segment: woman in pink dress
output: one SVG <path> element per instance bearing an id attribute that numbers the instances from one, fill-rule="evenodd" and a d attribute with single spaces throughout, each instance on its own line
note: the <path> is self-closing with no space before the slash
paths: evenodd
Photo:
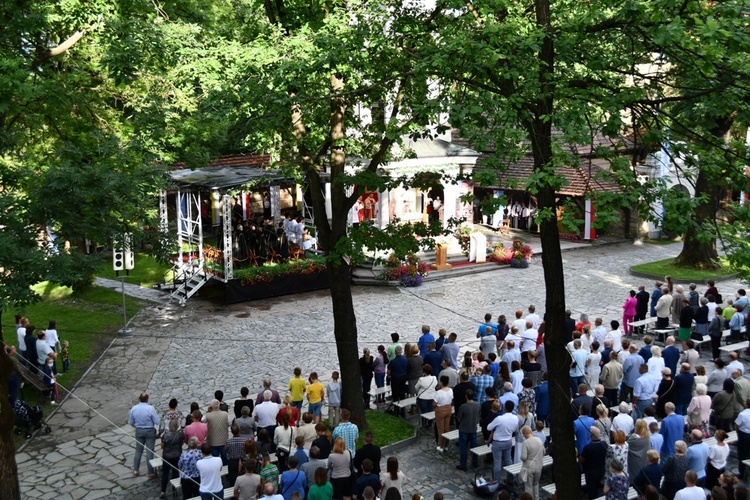
<path id="1" fill-rule="evenodd" d="M 636 314 L 636 309 L 637 299 L 635 298 L 636 292 L 630 289 L 629 296 L 624 303 L 622 307 L 623 309 L 623 322 L 626 335 L 631 335 L 633 332 L 633 327 L 629 325 L 633 321 Z"/>

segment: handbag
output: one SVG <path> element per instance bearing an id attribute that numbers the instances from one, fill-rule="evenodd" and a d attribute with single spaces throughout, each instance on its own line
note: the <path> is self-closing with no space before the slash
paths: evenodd
<path id="1" fill-rule="evenodd" d="M 698 403 L 698 408 L 691 411 L 688 417 L 688 424 L 693 427 L 700 427 L 703 423 L 700 404 L 700 399 Z"/>
<path id="2" fill-rule="evenodd" d="M 519 473 L 519 478 L 521 482 L 527 482 L 529 478 L 529 469 L 525 467 L 522 466 L 522 467 Z"/>

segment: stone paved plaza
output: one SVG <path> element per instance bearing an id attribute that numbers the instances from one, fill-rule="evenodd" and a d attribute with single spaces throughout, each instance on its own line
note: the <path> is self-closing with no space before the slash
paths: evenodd
<path id="1" fill-rule="evenodd" d="M 325 291 L 227 306 L 192 299 L 185 308 L 161 303 L 145 308 L 131 324 L 134 335 L 115 339 L 70 396 L 49 420 L 54 433 L 36 436 L 17 455 L 23 498 L 156 498 L 159 494 L 159 481 L 145 479 L 146 463 L 142 460 L 140 478 L 132 478 L 133 431 L 126 423 L 129 410 L 142 390 L 147 390 L 159 415 L 166 409 L 169 398 L 177 397 L 184 412 L 193 400 L 205 407 L 216 389 L 223 389 L 227 402 L 239 397 L 239 388 L 246 384 L 255 395 L 263 378 L 270 377 L 282 394 L 294 366 L 300 366 L 305 374 L 316 370 L 325 382 L 337 367 L 330 298 Z M 361 347 L 388 344 L 390 332 L 399 331 L 403 342 L 417 340 L 422 323 L 456 332 L 464 345 L 470 344 L 484 313 L 512 315 L 515 308 L 536 304 L 539 313 L 544 311 L 544 286 L 541 260 L 535 256 L 530 269 L 505 269 L 429 282 L 417 288 L 355 287 L 353 292 Z M 621 306 L 629 290 L 642 283 L 651 291 L 652 282 L 629 275 L 628 268 L 634 264 L 675 256 L 682 246 L 622 244 L 564 252 L 567 305 L 574 311 L 621 321 Z M 471 498 L 470 483 L 475 471 L 456 472 L 457 449 L 438 456 L 430 436 L 422 436 L 416 444 L 396 453 L 407 479 L 404 492 L 428 494 L 443 490 L 447 498 Z M 731 297 L 740 284 L 727 280 L 717 286 L 724 297 Z"/>

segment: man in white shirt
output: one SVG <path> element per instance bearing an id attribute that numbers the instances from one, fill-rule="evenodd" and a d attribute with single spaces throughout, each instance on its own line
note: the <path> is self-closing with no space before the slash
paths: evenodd
<path id="1" fill-rule="evenodd" d="M 740 478 L 745 479 L 747 472 L 747 468 L 742 462 L 750 457 L 750 400 L 745 400 L 743 407 L 745 407 L 736 418 L 734 427 L 737 432 L 738 442 L 738 457 Z"/>
<path id="2" fill-rule="evenodd" d="M 539 316 L 535 311 L 535 307 L 533 304 L 528 306 L 528 310 L 529 314 L 525 318 L 526 323 L 531 321 L 533 329 L 538 329 L 541 322 L 541 318 Z"/>
<path id="3" fill-rule="evenodd" d="M 532 350 L 536 349 L 536 344 L 538 337 L 538 331 L 533 325 L 532 321 L 527 321 L 525 331 L 521 335 L 521 344 L 520 349 L 522 353 L 522 358 L 526 358 L 525 354 Z"/>
<path id="4" fill-rule="evenodd" d="M 619 404 L 619 413 L 612 421 L 611 432 L 613 433 L 618 430 L 622 430 L 628 436 L 634 431 L 634 422 L 632 417 L 628 414 L 629 406 L 625 401 Z"/>
<path id="5" fill-rule="evenodd" d="M 518 430 L 518 418 L 513 413 L 516 405 L 511 401 L 506 401 L 504 405 L 504 414 L 497 416 L 487 427 L 488 431 L 492 432 L 492 442 L 488 443 L 491 447 L 494 464 L 493 462 L 494 477 L 499 481 L 501 477 L 503 465 L 512 463 L 511 450 L 513 442 L 512 437 Z"/>
<path id="6" fill-rule="evenodd" d="M 46 340 L 46 334 L 44 331 L 40 331 L 37 336 L 38 339 L 36 343 L 37 359 L 40 368 L 44 366 L 48 357 L 56 359 L 57 355 L 49 346 Z"/>
<path id="7" fill-rule="evenodd" d="M 525 328 L 526 320 L 522 318 L 523 315 L 523 311 L 519 309 L 520 310 L 516 310 L 515 314 L 515 318 L 516 318 L 511 325 L 511 326 L 515 326 L 519 332 L 522 332 Z"/>
<path id="8" fill-rule="evenodd" d="M 269 435 L 273 435 L 276 427 L 276 419 L 279 409 L 278 405 L 271 401 L 273 393 L 269 390 L 265 390 L 263 394 L 264 402 L 255 407 L 252 415 L 258 423 L 259 431 L 264 428 L 268 430 Z"/>
<path id="9" fill-rule="evenodd" d="M 604 345 L 604 341 L 607 337 L 607 331 L 603 324 L 603 320 L 601 317 L 597 317 L 594 322 L 595 327 L 591 333 L 593 340 L 598 341 L 600 345 Z"/>
<path id="10" fill-rule="evenodd" d="M 204 442 L 201 446 L 202 459 L 195 463 L 200 475 L 200 484 L 199 491 L 202 498 L 223 498 L 223 487 L 221 475 L 221 470 L 223 466 L 222 459 L 218 457 L 211 456 L 211 447 L 208 442 Z"/>
<path id="11" fill-rule="evenodd" d="M 509 341 L 506 343 L 508 350 L 504 356 L 503 355 L 502 361 L 506 362 L 510 366 L 514 360 L 515 361 L 521 362 L 521 353 L 516 344 L 517 343 L 513 341 Z"/>
<path id="12" fill-rule="evenodd" d="M 697 478 L 696 471 L 688 470 L 685 475 L 685 481 L 686 487 L 677 492 L 674 498 L 676 500 L 705 500 L 706 494 L 703 488 L 696 486 Z"/>
<path id="13" fill-rule="evenodd" d="M 25 355 L 26 347 L 24 338 L 26 333 L 26 328 L 29 323 L 27 318 L 21 316 L 20 319 L 17 314 L 17 323 L 16 327 L 17 341 L 17 348 L 21 362 L 25 364 L 26 357 Z"/>
<path id="14" fill-rule="evenodd" d="M 741 373 L 744 374 L 744 366 L 742 362 L 738 358 L 738 353 L 734 351 L 729 353 L 729 362 L 725 367 L 727 374 L 727 378 L 730 378 L 732 373 L 735 369 L 740 370 Z"/>
<path id="15" fill-rule="evenodd" d="M 580 338 L 573 341 L 574 349 L 570 354 L 571 356 L 571 360 L 569 374 L 570 378 L 571 394 L 575 394 L 579 385 L 585 383 L 585 367 L 588 353 L 581 348 L 581 342 Z"/>
<path id="16" fill-rule="evenodd" d="M 263 488 L 263 497 L 261 497 L 265 499 L 276 500 L 284 500 L 284 497 L 280 494 L 275 494 L 275 489 L 272 482 L 268 481 L 270 482 L 266 482 Z"/>

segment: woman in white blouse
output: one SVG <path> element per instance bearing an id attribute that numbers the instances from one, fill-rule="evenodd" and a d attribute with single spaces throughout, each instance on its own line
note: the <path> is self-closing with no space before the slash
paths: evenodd
<path id="1" fill-rule="evenodd" d="M 433 406 L 435 410 L 435 420 L 438 432 L 438 443 L 437 450 L 442 453 L 449 442 L 443 436 L 444 433 L 449 431 L 453 397 L 453 392 L 449 385 L 449 377 L 443 374 L 440 378 L 439 388 L 435 393 L 433 400 Z"/>

